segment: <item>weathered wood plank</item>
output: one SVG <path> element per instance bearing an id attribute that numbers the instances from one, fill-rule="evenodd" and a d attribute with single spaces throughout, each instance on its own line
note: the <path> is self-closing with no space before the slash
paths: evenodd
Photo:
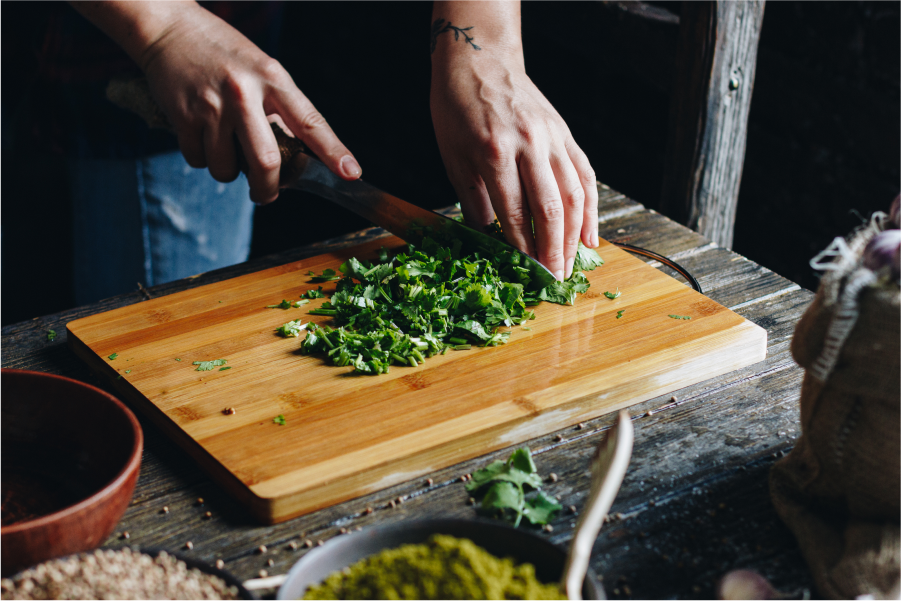
<path id="1" fill-rule="evenodd" d="M 747 123 L 754 80 L 757 50 L 764 10 L 764 0 L 733 2 L 719 0 L 715 2 L 690 2 L 681 6 L 679 38 L 676 53 L 676 76 L 671 102 L 661 210 L 722 246 L 731 247 L 746 141 Z"/>

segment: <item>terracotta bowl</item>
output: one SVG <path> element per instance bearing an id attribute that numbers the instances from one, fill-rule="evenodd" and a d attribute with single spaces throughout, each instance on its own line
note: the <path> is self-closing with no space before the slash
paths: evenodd
<path id="1" fill-rule="evenodd" d="M 2 468 L 2 525 L 0 537 L 2 575 L 8 575 L 45 560 L 96 548 L 110 535 L 130 502 L 138 476 L 143 445 L 143 432 L 133 413 L 113 396 L 95 387 L 61 376 L 18 370 L 4 369 L 0 372 Z"/>

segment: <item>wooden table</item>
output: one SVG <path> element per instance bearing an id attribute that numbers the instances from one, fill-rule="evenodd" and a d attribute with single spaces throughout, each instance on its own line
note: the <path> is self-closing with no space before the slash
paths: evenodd
<path id="1" fill-rule="evenodd" d="M 761 572 L 783 591 L 812 590 L 812 583 L 793 537 L 777 518 L 769 499 L 767 479 L 771 464 L 790 449 L 800 433 L 798 399 L 803 372 L 792 360 L 789 347 L 795 324 L 813 297 L 810 292 L 743 257 L 719 247 L 686 228 L 600 184 L 600 236 L 653 250 L 682 264 L 696 276 L 708 296 L 768 330 L 768 350 L 765 362 L 638 404 L 633 409 L 635 445 L 631 464 L 606 526 L 595 545 L 591 563 L 611 598 L 712 598 L 715 581 L 729 569 L 748 568 Z M 285 573 L 305 551 L 303 540 L 326 540 L 346 529 L 427 517 L 475 517 L 460 477 L 512 452 L 507 449 L 430 474 L 431 487 L 422 478 L 273 526 L 258 526 L 181 451 L 146 420 L 142 420 L 146 439 L 141 474 L 131 506 L 105 547 L 132 545 L 173 549 L 209 562 L 222 558 L 227 569 L 243 580 L 256 577 L 262 568 L 272 575 Z M 56 373 L 105 387 L 66 346 L 65 324 L 73 319 L 296 260 L 384 235 L 378 228 L 319 243 L 2 328 L 2 366 Z M 558 480 L 546 489 L 578 512 L 589 489 L 588 460 L 615 416 L 607 415 L 576 428 L 550 432 L 529 442 L 541 474 L 557 473 Z M 553 522 L 553 531 L 539 533 L 562 547 L 568 544 L 576 517 L 567 509 Z M 50 328 L 59 334 L 53 343 L 46 338 Z M 296 551 L 289 548 L 291 540 L 302 543 Z M 256 551 L 261 544 L 269 549 L 264 555 Z"/>

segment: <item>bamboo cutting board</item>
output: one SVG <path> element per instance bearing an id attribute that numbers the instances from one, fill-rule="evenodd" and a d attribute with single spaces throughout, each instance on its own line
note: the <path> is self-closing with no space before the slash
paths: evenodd
<path id="1" fill-rule="evenodd" d="M 273 523 L 372 492 L 763 360 L 766 352 L 766 331 L 602 239 L 599 251 L 606 264 L 587 274 L 592 287 L 570 307 L 544 303 L 534 308 L 537 318 L 527 324 L 531 331 L 515 328 L 506 346 L 455 351 L 429 359 L 417 368 L 392 366 L 389 375 L 362 376 L 299 353 L 300 338 L 279 338 L 274 329 L 292 319 L 332 324 L 331 317 L 306 315 L 324 300 L 288 310 L 264 308 L 321 285 L 309 283 L 308 270 L 335 269 L 351 255 L 370 260 L 382 245 L 392 249 L 404 244 L 396 238 L 388 238 L 124 307 L 68 323 L 69 345 L 95 370 L 110 377 L 124 399 L 158 425 L 263 522 Z M 230 370 L 197 372 L 191 362 L 226 358 Z M 602 292 L 618 288 L 623 294 L 611 302 Z M 285 415 L 285 426 L 272 422 L 278 414 Z M 691 316 L 691 320 L 671 319 L 670 314 Z M 321 284 L 328 294 L 336 283 Z M 237 411 L 232 416 L 222 413 L 229 406 Z"/>

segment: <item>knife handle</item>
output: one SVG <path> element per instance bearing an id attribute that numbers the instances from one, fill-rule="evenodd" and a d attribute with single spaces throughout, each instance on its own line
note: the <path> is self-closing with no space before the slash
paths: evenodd
<path id="1" fill-rule="evenodd" d="M 117 106 L 137 114 L 152 128 L 164 129 L 174 134 L 174 129 L 165 114 L 153 98 L 146 78 L 115 78 L 110 81 L 106 89 L 107 99 Z M 280 183 L 284 184 L 292 180 L 291 159 L 301 152 L 314 156 L 299 138 L 289 137 L 276 123 L 270 123 L 281 155 Z M 235 138 L 236 156 L 240 170 L 246 174 L 248 165 L 239 143 Z"/>

